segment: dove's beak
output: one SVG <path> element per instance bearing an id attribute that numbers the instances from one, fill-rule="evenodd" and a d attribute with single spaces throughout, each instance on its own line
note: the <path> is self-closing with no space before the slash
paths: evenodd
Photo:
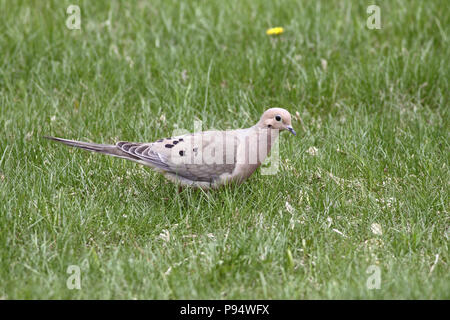
<path id="1" fill-rule="evenodd" d="M 296 136 L 296 133 L 292 126 L 287 126 L 286 129 L 290 132 L 295 136 Z"/>

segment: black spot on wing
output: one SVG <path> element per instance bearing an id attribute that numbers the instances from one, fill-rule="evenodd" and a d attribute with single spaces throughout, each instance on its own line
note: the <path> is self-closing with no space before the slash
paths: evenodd
<path id="1" fill-rule="evenodd" d="M 172 144 L 165 144 L 166 149 L 167 148 L 171 148 L 175 146 Z"/>

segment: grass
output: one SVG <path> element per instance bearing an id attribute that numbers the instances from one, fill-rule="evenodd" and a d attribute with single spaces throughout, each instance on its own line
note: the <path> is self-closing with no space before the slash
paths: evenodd
<path id="1" fill-rule="evenodd" d="M 447 1 L 380 1 L 382 30 L 366 29 L 367 1 L 193 1 L 188 3 L 169 0 L 117 2 L 113 1 L 0 1 L 0 297 L 4 299 L 350 299 L 450 299 L 449 246 L 449 37 L 450 20 Z M 245 184 L 208 193 L 188 189 L 178 194 L 178 188 L 150 170 L 136 164 L 51 143 L 41 138 L 44 134 L 109 144 L 118 140 L 151 141 L 170 135 L 176 127 L 193 131 L 193 120 L 202 120 L 205 128 L 225 129 L 252 126 L 267 107 L 283 107 L 302 118 L 294 123 L 298 137 L 283 134 L 280 142 L 281 164 L 277 175 L 254 174 Z M 70 30 L 65 26 L 67 5 L 76 3 L 81 9 L 81 30 Z M 66 286 L 68 265 L 78 265 L 81 270 L 81 290 L 69 290 Z M 369 290 L 366 284 L 370 265 L 381 268 L 380 290 Z M 266 28 L 284 26 L 285 32 L 276 38 L 265 35 Z M 382 235 L 372 232 L 374 224 L 381 226 Z M 315 156 L 307 152 L 314 146 L 318 151 Z"/>

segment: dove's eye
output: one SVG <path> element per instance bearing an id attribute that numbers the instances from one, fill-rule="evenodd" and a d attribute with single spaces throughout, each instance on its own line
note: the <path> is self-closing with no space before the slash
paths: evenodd
<path id="1" fill-rule="evenodd" d="M 275 118 L 276 121 L 281 121 L 281 116 L 280 115 L 276 115 Z"/>

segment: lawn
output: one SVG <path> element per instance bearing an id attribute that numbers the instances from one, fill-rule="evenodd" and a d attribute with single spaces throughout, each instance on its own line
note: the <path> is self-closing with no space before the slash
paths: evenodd
<path id="1" fill-rule="evenodd" d="M 448 1 L 380 1 L 381 30 L 366 27 L 368 1 L 180 1 L 172 0 L 138 1 L 0 1 L 0 299 L 450 299 L 449 138 L 449 33 L 450 21 Z M 293 113 L 297 138 L 285 133 L 280 136 L 280 166 L 276 175 L 262 175 L 259 171 L 243 184 L 210 192 L 188 189 L 182 191 L 151 170 L 131 162 L 74 149 L 42 139 L 44 134 L 109 144 L 120 140 L 151 141 L 172 135 L 174 129 L 194 130 L 194 120 L 202 120 L 204 128 L 226 129 L 252 126 L 268 107 L 282 107 Z M 77 4 L 81 10 L 81 31 L 66 27 L 68 5 Z M 80 268 L 81 289 L 70 289 L 67 284 L 71 264 Z M 268 27 L 284 27 L 281 35 L 265 35 Z"/>

